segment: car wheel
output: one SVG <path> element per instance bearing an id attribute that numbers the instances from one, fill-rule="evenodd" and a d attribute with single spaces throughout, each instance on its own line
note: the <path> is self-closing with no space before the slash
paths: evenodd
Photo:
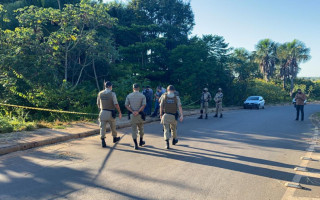
<path id="1" fill-rule="evenodd" d="M 264 105 L 262 108 L 263 109 L 265 109 Z"/>
<path id="2" fill-rule="evenodd" d="M 258 104 L 257 107 L 258 111 L 260 108 L 260 104 Z"/>
<path id="3" fill-rule="evenodd" d="M 246 106 L 243 106 L 244 109 L 246 109 Z"/>

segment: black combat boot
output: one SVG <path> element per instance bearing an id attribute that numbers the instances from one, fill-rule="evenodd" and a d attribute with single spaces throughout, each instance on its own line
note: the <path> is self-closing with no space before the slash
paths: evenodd
<path id="1" fill-rule="evenodd" d="M 173 137 L 172 145 L 176 145 L 178 143 L 178 139 L 174 138 Z"/>
<path id="2" fill-rule="evenodd" d="M 207 113 L 205 119 L 208 119 L 208 116 Z"/>
<path id="3" fill-rule="evenodd" d="M 145 145 L 145 141 L 143 141 L 143 137 L 140 137 L 139 147 L 140 146 L 141 146 Z"/>
<path id="4" fill-rule="evenodd" d="M 134 149 L 137 150 L 139 149 L 137 141 L 137 139 L 133 139 L 134 143 Z"/>
<path id="5" fill-rule="evenodd" d="M 119 141 L 120 141 L 120 137 L 113 137 L 113 143 L 115 143 Z"/>
<path id="6" fill-rule="evenodd" d="M 107 148 L 106 143 L 104 138 L 101 138 L 102 144 L 102 148 L 106 148 L 106 146 Z"/>
<path id="7" fill-rule="evenodd" d="M 215 114 L 214 117 L 217 118 L 218 116 L 218 114 Z"/>
<path id="8" fill-rule="evenodd" d="M 203 119 L 203 110 L 200 110 L 200 115 L 201 113 L 200 117 L 197 118 L 199 119 Z"/>
<path id="9" fill-rule="evenodd" d="M 220 118 L 223 118 L 223 116 L 224 115 L 220 114 Z"/>
<path id="10" fill-rule="evenodd" d="M 165 148 L 168 149 L 170 148 L 169 144 L 169 140 L 166 140 L 166 144 Z"/>

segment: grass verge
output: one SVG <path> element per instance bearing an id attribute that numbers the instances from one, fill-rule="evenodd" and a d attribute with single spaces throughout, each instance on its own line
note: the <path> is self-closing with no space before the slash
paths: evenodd
<path id="1" fill-rule="evenodd" d="M 85 121 L 87 120 L 68 122 L 64 122 L 57 120 L 53 122 L 40 121 L 36 121 L 28 122 L 23 119 L 6 117 L 7 116 L 0 116 L 0 134 L 5 133 L 21 131 L 30 131 L 41 128 L 49 128 L 60 129 L 64 129 L 68 127 L 73 127 L 71 126 L 78 123 L 89 122 L 93 122 L 91 121 Z"/>

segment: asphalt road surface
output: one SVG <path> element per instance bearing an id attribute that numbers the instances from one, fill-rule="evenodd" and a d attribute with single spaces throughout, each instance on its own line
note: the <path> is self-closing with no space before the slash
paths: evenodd
<path id="1" fill-rule="evenodd" d="M 112 200 L 119 199 L 177 199 L 186 200 L 191 199 L 252 200 L 311 199 L 320 199 L 320 176 L 301 177 L 300 183 L 306 188 L 297 190 L 283 186 L 287 182 L 292 181 L 296 173 L 293 169 L 301 163 L 300 157 L 306 155 L 306 150 L 310 145 L 308 143 L 314 134 L 315 130 L 309 118 L 311 114 L 320 110 L 320 105 L 306 105 L 305 110 L 306 117 L 304 122 L 294 120 L 295 112 L 293 106 L 286 106 L 268 107 L 264 110 L 242 110 L 225 112 L 223 119 L 213 118 L 211 113 L 209 120 L 198 120 L 195 116 L 186 118 L 184 122 L 178 124 L 178 134 L 180 138 L 178 145 L 169 150 L 164 149 L 165 144 L 163 139 L 162 126 L 158 123 L 146 124 L 145 129 L 146 146 L 137 151 L 133 150 L 130 128 L 119 130 L 119 135 L 123 137 L 118 144 L 112 145 L 110 133 L 107 137 L 107 149 L 101 149 L 99 136 L 95 136 L 10 154 L 0 157 L 0 200 L 20 199 L 76 199 Z M 320 162 L 310 162 L 307 167 L 309 171 L 317 173 L 320 168 Z M 320 149 L 316 149 L 315 156 Z"/>

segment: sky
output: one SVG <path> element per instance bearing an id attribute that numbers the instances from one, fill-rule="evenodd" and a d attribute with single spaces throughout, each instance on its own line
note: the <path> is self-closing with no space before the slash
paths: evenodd
<path id="1" fill-rule="evenodd" d="M 280 43 L 289 42 L 295 39 L 302 41 L 311 49 L 311 54 L 312 58 L 308 62 L 300 64 L 301 70 L 298 77 L 320 77 L 320 0 L 191 0 L 191 4 L 195 17 L 195 25 L 192 34 L 200 36 L 206 34 L 220 35 L 224 37 L 227 43 L 234 48 L 243 47 L 251 51 L 254 49 L 259 40 L 269 38 Z"/>

